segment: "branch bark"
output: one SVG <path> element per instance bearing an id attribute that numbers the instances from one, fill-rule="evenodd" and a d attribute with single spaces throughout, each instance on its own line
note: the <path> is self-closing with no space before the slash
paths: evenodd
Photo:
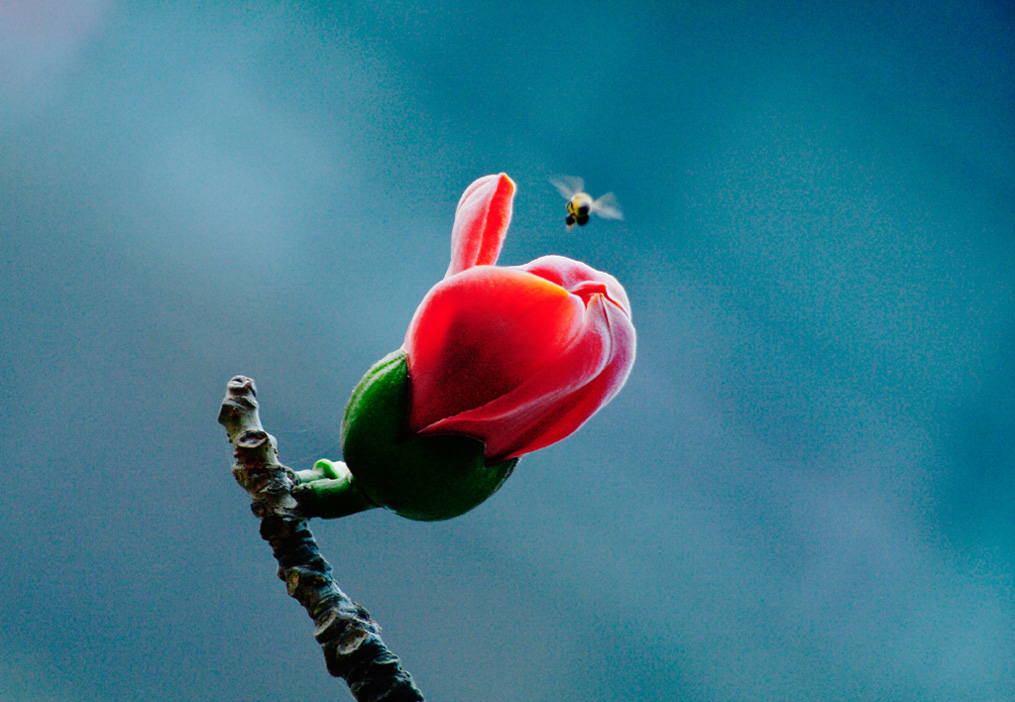
<path id="1" fill-rule="evenodd" d="M 234 447 L 235 464 L 231 470 L 237 481 L 252 497 L 252 512 L 261 520 L 260 534 L 271 545 L 278 564 L 278 577 L 285 582 L 289 595 L 300 602 L 314 622 L 314 637 L 322 647 L 328 672 L 345 680 L 357 702 L 422 702 L 423 698 L 408 672 L 402 668 L 397 657 L 386 646 L 379 636 L 379 627 L 366 610 L 355 603 L 340 589 L 331 576 L 331 567 L 321 554 L 307 524 L 307 518 L 291 491 L 297 483 L 296 474 L 278 461 L 275 439 L 264 430 L 260 422 L 254 380 L 237 375 L 229 381 L 218 419 L 225 428 Z"/>

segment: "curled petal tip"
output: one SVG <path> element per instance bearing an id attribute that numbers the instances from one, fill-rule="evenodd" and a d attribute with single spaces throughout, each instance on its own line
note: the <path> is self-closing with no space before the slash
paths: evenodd
<path id="1" fill-rule="evenodd" d="M 511 217 L 513 200 L 516 188 L 515 183 L 504 173 L 486 176 L 475 181 L 466 189 L 459 202 L 452 231 L 451 262 L 445 277 L 459 273 L 474 266 L 483 265 L 494 265 L 499 255 Z"/>
<path id="2" fill-rule="evenodd" d="M 498 174 L 491 174 L 477 179 L 470 184 L 463 193 L 456 208 L 456 214 L 462 208 L 463 204 L 470 200 L 476 192 L 478 190 L 491 187 L 509 189 L 509 194 L 513 196 L 516 186 L 513 180 L 505 173 L 502 172 Z"/>

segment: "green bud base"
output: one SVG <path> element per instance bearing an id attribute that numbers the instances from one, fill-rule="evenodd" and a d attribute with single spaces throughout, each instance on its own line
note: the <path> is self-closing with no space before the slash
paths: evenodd
<path id="1" fill-rule="evenodd" d="M 486 464 L 484 454 L 485 446 L 479 439 L 462 435 L 414 435 L 408 431 L 408 414 L 411 389 L 406 354 L 401 349 L 383 358 L 368 371 L 355 389 L 347 406 L 341 434 L 343 453 L 349 476 L 321 479 L 342 481 L 346 487 L 334 486 L 336 500 L 344 502 L 343 509 L 356 505 L 348 491 L 358 491 L 363 502 L 384 507 L 404 517 L 427 521 L 449 519 L 471 510 L 497 491 L 514 469 L 518 459 Z M 323 493 L 318 495 L 319 502 L 331 499 Z"/>

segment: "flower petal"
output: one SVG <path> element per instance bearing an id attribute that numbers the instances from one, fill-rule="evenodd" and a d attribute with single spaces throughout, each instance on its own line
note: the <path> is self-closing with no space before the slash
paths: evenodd
<path id="1" fill-rule="evenodd" d="M 557 360 L 581 332 L 585 307 L 582 301 L 554 283 L 523 271 L 480 265 L 446 279 L 432 288 L 418 308 L 406 334 L 404 346 L 408 355 L 412 391 L 410 429 L 417 431 L 441 420 L 487 404 L 499 397 L 507 395 Z"/>
<path id="2" fill-rule="evenodd" d="M 521 266 L 511 267 L 519 270 L 523 270 L 546 279 L 577 295 L 587 302 L 593 293 L 604 293 L 607 298 L 623 309 L 627 316 L 631 318 L 631 308 L 626 292 L 617 279 L 607 273 L 595 269 L 581 262 L 561 256 L 549 255 L 541 257 Z"/>
<path id="3" fill-rule="evenodd" d="M 490 175 L 474 181 L 464 192 L 459 202 L 452 231 L 451 262 L 444 278 L 478 265 L 493 265 L 497 259 L 511 218 L 515 184 L 505 173 Z"/>
<path id="4" fill-rule="evenodd" d="M 633 365 L 636 342 L 634 328 L 625 310 L 600 294 L 592 297 L 585 312 L 581 330 L 569 347 L 513 391 L 498 397 L 486 404 L 439 421 L 425 428 L 425 433 L 461 433 L 475 436 L 485 441 L 488 460 L 510 458 L 539 449 L 562 439 L 574 432 L 622 388 Z"/>
<path id="5" fill-rule="evenodd" d="M 601 304 L 609 326 L 611 343 L 609 358 L 604 368 L 596 377 L 566 398 L 566 402 L 558 403 L 554 412 L 547 413 L 537 422 L 530 423 L 525 432 L 518 432 L 512 451 L 502 450 L 504 456 L 513 457 L 548 446 L 568 436 L 579 428 L 594 414 L 616 396 L 624 385 L 632 369 L 636 351 L 636 337 L 634 327 L 626 313 L 617 306 L 600 298 L 596 303 Z M 487 451 L 493 455 L 489 446 Z"/>

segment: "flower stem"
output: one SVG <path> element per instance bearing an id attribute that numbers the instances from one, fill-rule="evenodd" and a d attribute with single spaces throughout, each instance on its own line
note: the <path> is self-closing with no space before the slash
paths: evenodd
<path id="1" fill-rule="evenodd" d="M 329 519 L 338 518 L 379 507 L 365 497 L 358 488 L 351 473 L 343 462 L 319 459 L 312 469 L 295 472 L 298 483 L 292 491 L 305 516 Z"/>

